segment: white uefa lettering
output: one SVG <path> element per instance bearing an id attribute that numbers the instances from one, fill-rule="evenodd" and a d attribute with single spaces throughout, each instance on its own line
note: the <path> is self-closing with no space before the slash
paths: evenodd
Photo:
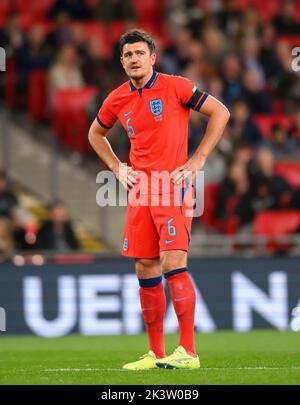
<path id="1" fill-rule="evenodd" d="M 82 335 L 94 335 L 117 334 L 122 333 L 122 320 L 115 317 L 100 318 L 98 314 L 109 313 L 116 313 L 121 312 L 122 308 L 121 300 L 118 294 L 121 288 L 121 277 L 118 275 L 87 275 L 79 277 L 79 289 L 80 307 L 79 311 L 80 315 L 79 324 L 79 330 Z"/>
<path id="2" fill-rule="evenodd" d="M 278 329 L 283 330 L 287 328 L 288 301 L 287 298 L 287 275 L 283 272 L 273 272 L 268 275 L 269 295 L 264 292 L 251 281 L 246 276 L 239 272 L 232 273 L 232 287 L 233 309 L 233 319 L 234 329 L 238 331 L 249 331 L 253 326 L 253 320 L 252 313 L 254 309 L 258 313 L 271 324 Z"/>
<path id="3" fill-rule="evenodd" d="M 76 279 L 72 276 L 62 276 L 57 278 L 58 294 L 58 316 L 53 320 L 46 320 L 43 314 L 42 281 L 39 277 L 25 277 L 23 286 L 24 300 L 24 305 L 25 321 L 31 330 L 38 335 L 46 337 L 55 337 L 62 336 L 70 332 L 76 324 L 77 317 L 76 310 Z"/>
<path id="4" fill-rule="evenodd" d="M 140 305 L 139 287 L 138 282 L 136 275 L 132 274 L 128 274 L 123 277 L 122 290 L 122 298 L 123 320 L 123 332 L 127 334 L 134 334 L 142 332 L 142 321 Z"/>

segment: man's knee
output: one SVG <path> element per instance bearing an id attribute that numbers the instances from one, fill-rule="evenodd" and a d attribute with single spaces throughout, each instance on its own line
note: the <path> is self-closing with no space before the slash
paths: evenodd
<path id="1" fill-rule="evenodd" d="M 161 252 L 161 262 L 162 272 L 165 273 L 172 270 L 186 267 L 187 265 L 187 252 L 179 250 L 173 250 L 171 251 L 165 251 Z"/>
<path id="2" fill-rule="evenodd" d="M 152 259 L 136 259 L 136 263 L 135 266 L 136 272 L 138 279 L 147 279 L 161 276 L 162 274 L 159 258 L 156 258 Z"/>

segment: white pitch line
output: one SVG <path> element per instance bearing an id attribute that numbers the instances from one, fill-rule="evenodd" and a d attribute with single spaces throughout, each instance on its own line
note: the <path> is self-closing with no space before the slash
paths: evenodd
<path id="1" fill-rule="evenodd" d="M 228 370 L 238 370 L 240 371 L 244 370 L 248 371 L 254 370 L 252 371 L 269 370 L 295 370 L 300 369 L 300 366 L 294 366 L 290 367 L 227 367 L 213 368 L 215 367 L 200 368 L 199 371 L 205 371 Z M 94 372 L 117 371 L 128 371 L 130 370 L 114 368 L 109 369 L 97 368 L 85 368 L 87 369 L 79 368 L 62 368 L 60 369 L 46 369 L 42 371 L 45 372 Z M 194 371 L 196 370 L 190 369 L 181 369 L 178 371 Z M 151 370 L 142 370 L 145 371 L 153 371 Z M 135 371 L 137 370 L 132 370 Z"/>

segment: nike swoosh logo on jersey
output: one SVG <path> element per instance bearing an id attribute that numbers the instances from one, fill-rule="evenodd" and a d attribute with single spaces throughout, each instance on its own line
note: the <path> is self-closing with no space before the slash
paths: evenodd
<path id="1" fill-rule="evenodd" d="M 168 244 L 169 244 L 175 241 L 177 239 L 172 239 L 174 240 L 165 240 L 165 243 Z"/>
<path id="2" fill-rule="evenodd" d="M 124 113 L 124 116 L 126 117 L 131 114 L 132 111 L 128 111 L 130 112 Z"/>

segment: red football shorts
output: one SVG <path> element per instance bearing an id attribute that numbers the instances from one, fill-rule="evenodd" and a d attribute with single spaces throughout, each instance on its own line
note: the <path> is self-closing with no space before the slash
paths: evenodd
<path id="1" fill-rule="evenodd" d="M 123 234 L 122 255 L 135 258 L 150 258 L 159 257 L 160 251 L 171 250 L 183 250 L 188 251 L 191 231 L 193 204 L 193 187 L 189 187 L 187 192 L 183 194 L 181 189 L 180 205 L 172 203 L 174 199 L 172 194 L 168 196 L 171 203 L 169 206 L 163 205 L 161 199 L 157 202 L 157 207 L 152 204 L 145 205 L 145 199 L 143 204 L 137 206 L 131 205 L 129 200 L 128 206 L 125 229 Z M 144 196 L 148 200 L 148 196 Z"/>

